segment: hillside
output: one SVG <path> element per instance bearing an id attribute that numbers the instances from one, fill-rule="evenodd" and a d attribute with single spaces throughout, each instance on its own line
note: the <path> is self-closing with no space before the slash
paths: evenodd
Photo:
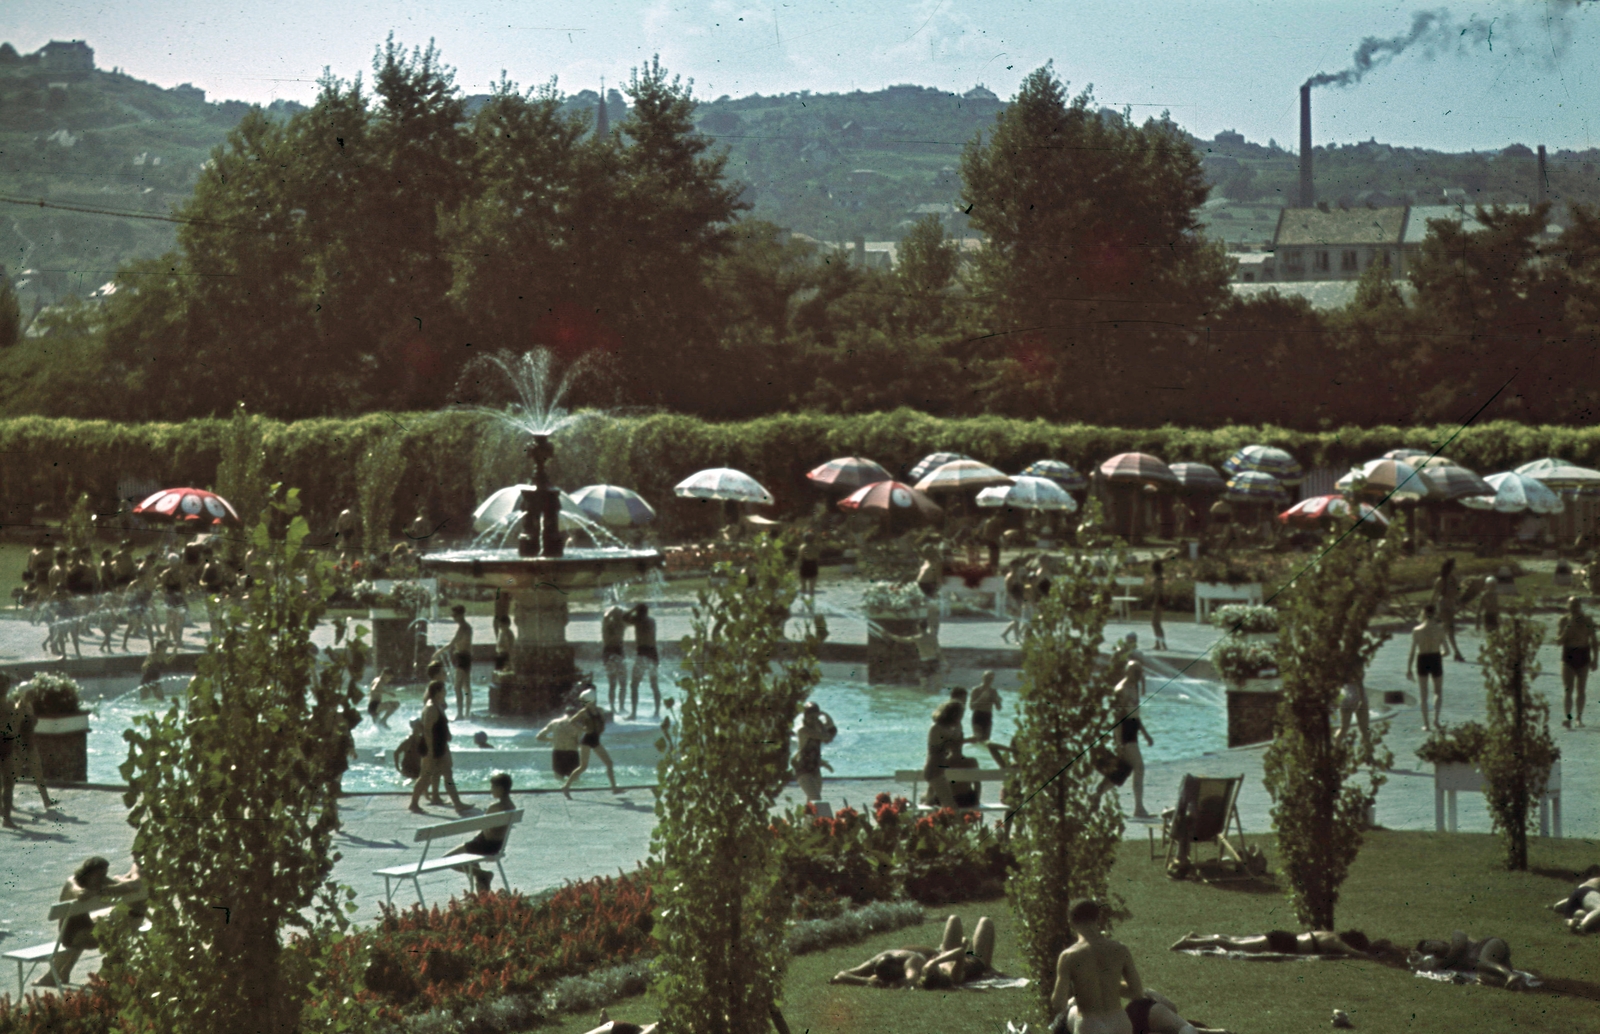
<path id="1" fill-rule="evenodd" d="M 961 96 L 911 84 L 868 93 L 722 97 L 700 104 L 696 119 L 701 130 L 729 148 L 728 174 L 745 184 L 752 215 L 826 241 L 897 240 L 916 217 L 937 212 L 953 236 L 967 233 L 959 172 L 961 148 L 986 128 L 1004 104 L 981 86 Z M 239 101 L 212 102 L 190 85 L 166 90 L 123 73 L 93 68 L 92 50 L 81 44 L 54 44 L 30 56 L 0 44 L 0 195 L 75 207 L 165 215 L 189 195 L 203 162 L 249 108 Z M 173 223 L 8 204 L 0 206 L 0 263 L 19 289 L 24 315 L 67 294 L 88 295 L 131 259 L 158 255 L 176 244 Z M 1535 197 L 1535 163 L 1529 148 L 1515 144 L 1498 154 L 1448 154 L 1373 142 L 1316 149 L 1318 198 L 1353 205 L 1438 201 L 1444 189 L 1463 190 L 1469 202 L 1527 202 Z M 1211 141 L 1193 140 L 1216 190 L 1202 217 L 1210 233 L 1234 246 L 1256 246 L 1270 239 L 1280 205 L 1297 197 L 1297 157 L 1270 142 L 1264 146 L 1224 132 Z M 1600 150 L 1551 153 L 1548 189 L 1557 201 L 1600 203 Z M 600 97 L 590 89 L 567 97 L 566 110 L 592 118 Z M 627 115 L 623 96 L 610 89 L 607 108 L 613 127 Z M 272 111 L 286 118 L 300 105 L 279 102 Z M 470 112 L 483 98 L 468 98 Z"/>

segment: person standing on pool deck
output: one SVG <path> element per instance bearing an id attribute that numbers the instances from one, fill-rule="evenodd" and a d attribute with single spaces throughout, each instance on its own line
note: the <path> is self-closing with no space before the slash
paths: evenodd
<path id="1" fill-rule="evenodd" d="M 1498 628 L 1500 619 L 1500 602 L 1497 582 L 1493 574 L 1485 577 L 1481 598 L 1475 622 L 1475 628 L 1480 628 L 1486 632 L 1493 632 Z"/>
<path id="2" fill-rule="evenodd" d="M 414 785 L 409 808 L 413 813 L 426 814 L 418 803 L 423 791 L 435 779 L 440 777 L 458 814 L 469 810 L 459 796 L 453 776 L 453 765 L 449 747 L 451 735 L 446 714 L 445 685 L 441 680 L 429 683 L 425 695 L 425 705 L 421 716 L 422 754 L 421 772 Z M 445 803 L 434 794 L 428 803 L 440 805 Z"/>
<path id="3" fill-rule="evenodd" d="M 1413 629 L 1411 648 L 1407 664 L 1406 679 L 1418 681 L 1423 730 L 1430 729 L 1428 717 L 1428 678 L 1433 678 L 1435 723 L 1439 721 L 1442 704 L 1443 651 L 1448 642 L 1447 632 L 1435 619 L 1435 609 L 1432 604 L 1424 605 L 1422 622 Z"/>
<path id="4" fill-rule="evenodd" d="M 795 727 L 797 749 L 791 760 L 797 783 L 802 788 L 808 802 L 822 799 L 822 768 L 833 771 L 832 766 L 821 757 L 821 747 L 835 738 L 837 730 L 833 720 L 816 701 L 807 701 Z"/>
<path id="5" fill-rule="evenodd" d="M 598 707 L 596 692 L 592 687 L 580 693 L 579 700 L 583 706 L 572 719 L 583 730 L 579 743 L 580 760 L 577 768 L 571 772 L 562 787 L 563 793 L 570 797 L 569 788 L 587 769 L 591 753 L 597 754 L 604 764 L 613 793 L 622 793 L 615 780 L 613 762 L 607 750 L 601 745 L 600 737 L 605 725 L 605 717 Z"/>
<path id="6" fill-rule="evenodd" d="M 1455 557 L 1448 557 L 1442 562 L 1439 575 L 1436 579 L 1433 587 L 1432 600 L 1437 617 L 1446 634 L 1456 662 L 1466 661 L 1456 642 L 1455 617 L 1460 595 L 1460 587 L 1459 580 L 1455 574 Z"/>
<path id="7" fill-rule="evenodd" d="M 465 616 L 466 612 L 464 605 L 458 604 L 451 607 L 451 615 L 456 624 L 456 629 L 448 645 L 448 649 L 454 669 L 454 684 L 457 707 L 456 720 L 465 720 L 471 713 L 472 702 L 470 677 L 471 673 L 473 631 Z"/>
<path id="8" fill-rule="evenodd" d="M 627 621 L 634 626 L 635 652 L 630 683 L 631 701 L 629 720 L 636 719 L 638 706 L 638 691 L 644 676 L 648 674 L 653 695 L 654 717 L 660 717 L 661 697 L 658 675 L 659 661 L 656 620 L 650 616 L 647 603 L 639 603 L 630 613 Z"/>
<path id="9" fill-rule="evenodd" d="M 803 536 L 797 555 L 800 592 L 809 602 L 814 600 L 819 569 L 819 561 L 820 551 L 815 542 L 814 533 L 808 532 Z"/>
<path id="10" fill-rule="evenodd" d="M 1136 818 L 1151 818 L 1150 813 L 1145 809 L 1143 801 L 1144 777 L 1144 765 L 1138 739 L 1141 734 L 1149 745 L 1153 745 L 1153 740 L 1137 714 L 1145 689 L 1145 673 L 1139 660 L 1128 660 L 1124 677 L 1114 688 L 1116 711 L 1122 716 L 1117 729 L 1117 755 L 1131 766 Z"/>
<path id="11" fill-rule="evenodd" d="M 509 615 L 495 617 L 496 632 L 495 645 L 495 652 L 493 662 L 495 671 L 510 670 L 511 655 L 515 644 L 515 636 Z"/>
<path id="12" fill-rule="evenodd" d="M 1152 648 L 1158 650 L 1167 649 L 1162 621 L 1164 604 L 1164 567 L 1162 559 L 1156 559 L 1151 562 L 1152 580 L 1152 601 L 1151 622 L 1154 640 Z"/>
<path id="13" fill-rule="evenodd" d="M 1583 612 L 1580 597 L 1573 596 L 1568 598 L 1568 612 L 1562 616 L 1557 625 L 1556 642 L 1562 652 L 1562 675 L 1564 710 L 1564 727 L 1571 729 L 1575 718 L 1577 726 L 1582 727 L 1588 674 L 1600 667 L 1600 652 L 1597 647 L 1596 623 Z M 1574 710 L 1574 694 L 1576 698 L 1576 710 Z"/>
<path id="14" fill-rule="evenodd" d="M 602 661 L 606 672 L 608 685 L 608 707 L 613 713 L 618 709 L 619 699 L 626 690 L 627 674 L 624 656 L 624 642 L 629 612 L 619 606 L 613 605 L 603 612 L 601 622 Z"/>
<path id="15" fill-rule="evenodd" d="M 566 780 L 580 767 L 580 743 L 587 729 L 587 722 L 580 718 L 578 711 L 568 711 L 547 724 L 534 738 L 541 742 L 550 742 L 552 747 L 551 760 L 552 770 L 558 779 Z M 570 792 L 563 785 L 563 791 L 570 799 Z"/>

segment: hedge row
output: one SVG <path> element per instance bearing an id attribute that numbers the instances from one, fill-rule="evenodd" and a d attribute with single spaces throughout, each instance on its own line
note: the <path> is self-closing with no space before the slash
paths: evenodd
<path id="1" fill-rule="evenodd" d="M 1480 473 L 1501 470 L 1546 455 L 1590 466 L 1600 464 L 1600 429 L 1495 422 L 1467 428 L 1382 426 L 1311 432 L 1252 426 L 1132 429 L 999 418 L 942 419 L 903 409 L 864 415 L 785 414 L 742 423 L 717 424 L 682 415 L 621 416 L 583 421 L 559 435 L 554 474 L 565 488 L 603 481 L 632 487 L 658 507 L 660 535 L 680 536 L 709 530 L 721 514 L 719 505 L 673 498 L 673 483 L 701 467 L 733 465 L 765 484 L 777 499 L 774 517 L 803 515 L 822 498 L 803 477 L 809 468 L 832 457 L 855 454 L 871 457 L 901 475 L 926 452 L 962 451 L 1011 472 L 1047 456 L 1086 470 L 1120 451 L 1147 451 L 1170 462 L 1184 460 L 1220 464 L 1235 448 L 1252 443 L 1276 445 L 1294 454 L 1307 467 L 1348 467 L 1397 447 L 1436 448 Z M 420 506 L 449 530 L 465 531 L 465 516 L 490 490 L 526 478 L 529 469 L 519 444 L 490 417 L 462 410 L 279 422 L 261 419 L 268 477 L 301 488 L 314 526 L 327 529 L 340 509 L 356 506 L 360 458 L 381 438 L 393 436 L 399 443 L 404 470 L 394 484 L 394 522 L 404 525 Z M 136 481 L 204 487 L 213 484 L 227 420 L 134 424 L 21 416 L 0 421 L 0 522 L 13 526 L 64 515 L 78 492 L 87 491 L 100 510 L 115 512 L 118 485 Z"/>

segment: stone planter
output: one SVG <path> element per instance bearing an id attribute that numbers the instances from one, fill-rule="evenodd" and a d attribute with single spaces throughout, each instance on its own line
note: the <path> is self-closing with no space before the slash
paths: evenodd
<path id="1" fill-rule="evenodd" d="M 34 744 L 40 756 L 43 778 L 47 781 L 74 782 L 87 782 L 87 741 L 89 730 L 89 715 L 87 711 L 72 715 L 39 718 L 32 734 Z"/>
<path id="2" fill-rule="evenodd" d="M 897 613 L 868 615 L 868 684 L 918 684 L 920 680 L 920 666 L 917 649 L 914 645 L 886 639 L 880 635 L 874 626 L 879 626 L 885 631 L 893 635 L 910 636 L 918 633 L 923 619 L 919 617 L 910 617 Z"/>
<path id="3" fill-rule="evenodd" d="M 381 671 L 386 667 L 392 668 L 397 679 L 408 679 L 414 676 L 413 665 L 415 654 L 414 638 L 409 629 L 412 619 L 409 615 L 391 609 L 373 608 L 368 611 L 373 631 L 374 663 L 376 670 Z"/>
<path id="4" fill-rule="evenodd" d="M 1282 695 L 1280 679 L 1274 678 L 1250 678 L 1229 686 L 1226 693 L 1228 722 L 1227 745 L 1232 748 L 1270 741 L 1274 737 L 1276 714 Z"/>

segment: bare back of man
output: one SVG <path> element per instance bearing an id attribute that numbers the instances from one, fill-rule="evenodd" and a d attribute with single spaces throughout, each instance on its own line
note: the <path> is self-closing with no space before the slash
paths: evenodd
<path id="1" fill-rule="evenodd" d="M 1099 929 L 1099 909 L 1091 902 L 1081 902 L 1073 907 L 1071 923 L 1080 940 L 1059 955 L 1051 1006 L 1058 1011 L 1067 1009 L 1068 1028 L 1075 1034 L 1133 1034 L 1132 1022 L 1120 1002 L 1124 996 L 1138 998 L 1143 996 L 1143 987 L 1130 953 L 1125 946 L 1104 936 Z"/>

